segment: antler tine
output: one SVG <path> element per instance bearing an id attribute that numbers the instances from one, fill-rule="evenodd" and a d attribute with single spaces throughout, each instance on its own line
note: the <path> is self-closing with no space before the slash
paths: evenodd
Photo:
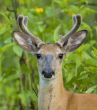
<path id="1" fill-rule="evenodd" d="M 26 16 L 19 15 L 17 19 L 17 21 L 21 30 L 24 32 L 29 35 L 32 35 L 29 31 L 27 27 L 28 21 L 28 17 Z"/>
<path id="2" fill-rule="evenodd" d="M 44 44 L 39 38 L 35 36 L 31 33 L 30 32 L 27 27 L 28 21 L 28 17 L 26 16 L 19 15 L 17 19 L 17 20 L 20 30 L 28 35 L 30 35 L 32 39 L 35 39 L 32 41 L 36 40 L 34 41 L 38 44 L 38 48 L 41 44 Z"/>
<path id="3" fill-rule="evenodd" d="M 74 16 L 73 17 L 74 25 L 73 26 L 71 30 L 71 31 L 61 38 L 62 39 L 58 41 L 58 44 L 62 46 L 67 42 L 69 37 L 74 33 L 77 31 L 80 26 L 81 22 L 81 16 L 80 15 L 76 15 Z"/>

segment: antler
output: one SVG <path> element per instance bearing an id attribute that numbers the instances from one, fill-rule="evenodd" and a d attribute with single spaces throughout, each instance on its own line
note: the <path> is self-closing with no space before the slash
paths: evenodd
<path id="1" fill-rule="evenodd" d="M 60 46 L 64 46 L 67 42 L 70 36 L 76 32 L 80 26 L 81 22 L 81 16 L 79 15 L 75 15 L 77 16 L 73 16 L 74 25 L 73 26 L 70 32 L 68 33 L 66 33 L 68 34 L 64 36 L 56 43 L 59 44 Z"/>
<path id="2" fill-rule="evenodd" d="M 33 40 L 32 41 L 37 42 L 35 43 L 39 45 L 37 45 L 38 47 L 42 44 L 44 44 L 43 41 L 42 41 L 37 37 L 33 35 L 32 36 L 32 32 L 31 34 L 27 27 L 28 21 L 28 17 L 26 16 L 19 15 L 17 19 L 17 20 L 20 30 L 26 34 L 31 36 Z"/>

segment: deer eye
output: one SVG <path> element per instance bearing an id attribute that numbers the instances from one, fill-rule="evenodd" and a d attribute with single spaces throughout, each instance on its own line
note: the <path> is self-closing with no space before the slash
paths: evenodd
<path id="1" fill-rule="evenodd" d="M 36 55 L 37 59 L 39 59 L 43 56 L 41 54 L 37 53 Z"/>
<path id="2" fill-rule="evenodd" d="M 64 54 L 62 53 L 61 52 L 58 56 L 59 59 L 62 59 Z"/>

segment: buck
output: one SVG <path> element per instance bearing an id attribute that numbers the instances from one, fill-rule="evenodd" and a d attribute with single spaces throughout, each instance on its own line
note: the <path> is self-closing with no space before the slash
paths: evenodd
<path id="1" fill-rule="evenodd" d="M 81 16 L 79 15 L 75 15 L 73 18 L 74 24 L 70 32 L 64 36 L 57 42 L 55 44 L 51 43 L 45 43 L 42 41 L 37 37 L 36 37 L 30 33 L 27 27 L 27 21 L 28 21 L 26 16 L 19 16 L 17 20 L 18 22 L 19 27 L 19 31 L 14 31 L 13 34 L 14 37 L 19 46 L 23 48 L 25 50 L 29 52 L 30 52 L 37 57 L 38 61 L 39 78 L 40 80 L 39 85 L 38 104 L 38 109 L 41 110 L 97 110 L 97 95 L 95 94 L 82 94 L 74 93 L 70 92 L 65 89 L 63 84 L 62 69 L 62 61 L 65 56 L 68 52 L 71 52 L 78 48 L 83 42 L 85 39 L 87 34 L 87 30 L 85 30 L 77 31 L 80 26 L 81 22 Z"/>

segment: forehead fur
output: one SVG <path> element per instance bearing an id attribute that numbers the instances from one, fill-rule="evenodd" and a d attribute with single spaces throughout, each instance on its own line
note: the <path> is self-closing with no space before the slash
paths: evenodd
<path id="1" fill-rule="evenodd" d="M 48 54 L 52 53 L 56 54 L 62 52 L 61 48 L 56 44 L 46 44 L 42 45 L 42 46 L 39 51 L 40 52 L 44 54 Z"/>

